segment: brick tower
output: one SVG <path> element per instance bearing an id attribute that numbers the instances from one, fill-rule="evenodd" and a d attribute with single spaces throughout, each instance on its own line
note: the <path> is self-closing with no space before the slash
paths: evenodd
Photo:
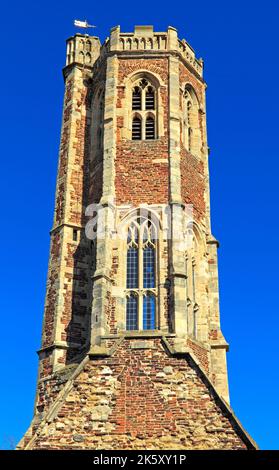
<path id="1" fill-rule="evenodd" d="M 191 46 L 184 40 L 179 40 L 175 29 L 170 26 L 166 32 L 154 32 L 152 26 L 137 26 L 133 33 L 121 33 L 119 26 L 114 28 L 102 46 L 98 37 L 78 34 L 67 40 L 67 61 L 64 69 L 65 91 L 54 221 L 51 233 L 51 243 L 38 382 L 34 417 L 29 429 L 19 444 L 19 449 L 254 449 L 256 445 L 239 423 L 229 405 L 226 354 L 228 347 L 220 328 L 217 259 L 218 243 L 211 233 L 205 94 L 206 85 L 203 79 L 203 61 L 197 59 Z"/>

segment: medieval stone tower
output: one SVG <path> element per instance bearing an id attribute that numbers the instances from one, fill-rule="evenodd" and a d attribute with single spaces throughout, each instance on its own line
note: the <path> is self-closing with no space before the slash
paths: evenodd
<path id="1" fill-rule="evenodd" d="M 78 34 L 68 39 L 66 65 L 64 69 L 65 91 L 54 221 L 51 233 L 51 244 L 38 381 L 34 418 L 18 449 L 252 449 L 257 446 L 240 425 L 229 405 L 226 354 L 228 347 L 220 328 L 218 288 L 217 253 L 218 243 L 211 232 L 205 94 L 206 85 L 203 78 L 203 61 L 197 59 L 191 46 L 184 40 L 178 39 L 177 32 L 172 26 L 165 32 L 154 32 L 152 26 L 137 26 L 133 33 L 122 33 L 119 27 L 112 28 L 109 38 L 101 45 L 98 37 Z"/>

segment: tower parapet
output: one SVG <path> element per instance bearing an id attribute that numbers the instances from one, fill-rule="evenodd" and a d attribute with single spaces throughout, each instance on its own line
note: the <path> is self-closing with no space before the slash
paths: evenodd
<path id="1" fill-rule="evenodd" d="M 179 53 L 184 60 L 191 66 L 201 78 L 203 74 L 203 61 L 196 58 L 193 48 L 189 45 L 185 39 L 181 40 L 177 38 L 177 30 L 172 27 L 168 28 L 167 32 L 153 32 L 153 26 L 135 26 L 134 33 L 122 33 L 119 26 L 112 29 L 110 39 L 110 50 L 141 52 L 149 51 L 147 53 L 175 52 Z"/>

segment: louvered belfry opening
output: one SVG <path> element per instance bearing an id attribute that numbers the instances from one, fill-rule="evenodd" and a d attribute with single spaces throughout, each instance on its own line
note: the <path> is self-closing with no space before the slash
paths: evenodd
<path id="1" fill-rule="evenodd" d="M 146 123 L 145 136 L 146 140 L 150 140 L 155 139 L 155 124 L 154 117 L 150 116 L 148 118 L 147 116 Z"/>
<path id="2" fill-rule="evenodd" d="M 141 110 L 141 91 L 140 87 L 136 86 L 133 90 L 132 99 L 132 109 L 135 110 Z"/>
<path id="3" fill-rule="evenodd" d="M 132 89 L 132 100 L 131 104 L 132 112 L 132 140 L 152 140 L 156 138 L 156 108 L 157 92 L 154 86 L 144 76 L 135 83 Z"/>
<path id="4" fill-rule="evenodd" d="M 153 87 L 149 86 L 146 91 L 146 95 L 145 108 L 147 110 L 154 110 L 155 108 L 155 95 Z"/>
<path id="5" fill-rule="evenodd" d="M 133 118 L 132 125 L 132 140 L 141 140 L 142 128 L 142 122 L 140 118 L 136 116 Z"/>

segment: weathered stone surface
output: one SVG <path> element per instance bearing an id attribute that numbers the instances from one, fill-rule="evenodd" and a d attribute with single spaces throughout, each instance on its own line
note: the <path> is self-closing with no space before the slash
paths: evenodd
<path id="1" fill-rule="evenodd" d="M 56 412 L 53 423 L 42 423 L 28 448 L 61 449 L 75 448 L 76 444 L 82 449 L 165 449 L 243 449 L 252 447 L 251 442 L 200 370 L 187 357 L 181 358 L 170 357 L 163 348 L 160 338 L 154 344 L 151 338 L 153 348 L 148 350 L 130 350 L 127 339 L 109 359 L 91 360 L 75 379 L 72 387 L 67 396 Z M 95 378 L 94 386 L 88 378 L 93 374 Z M 103 398 L 104 392 L 110 392 L 106 399 Z M 110 374 L 103 373 L 110 369 Z M 178 386 L 177 381 L 183 382 Z"/>

